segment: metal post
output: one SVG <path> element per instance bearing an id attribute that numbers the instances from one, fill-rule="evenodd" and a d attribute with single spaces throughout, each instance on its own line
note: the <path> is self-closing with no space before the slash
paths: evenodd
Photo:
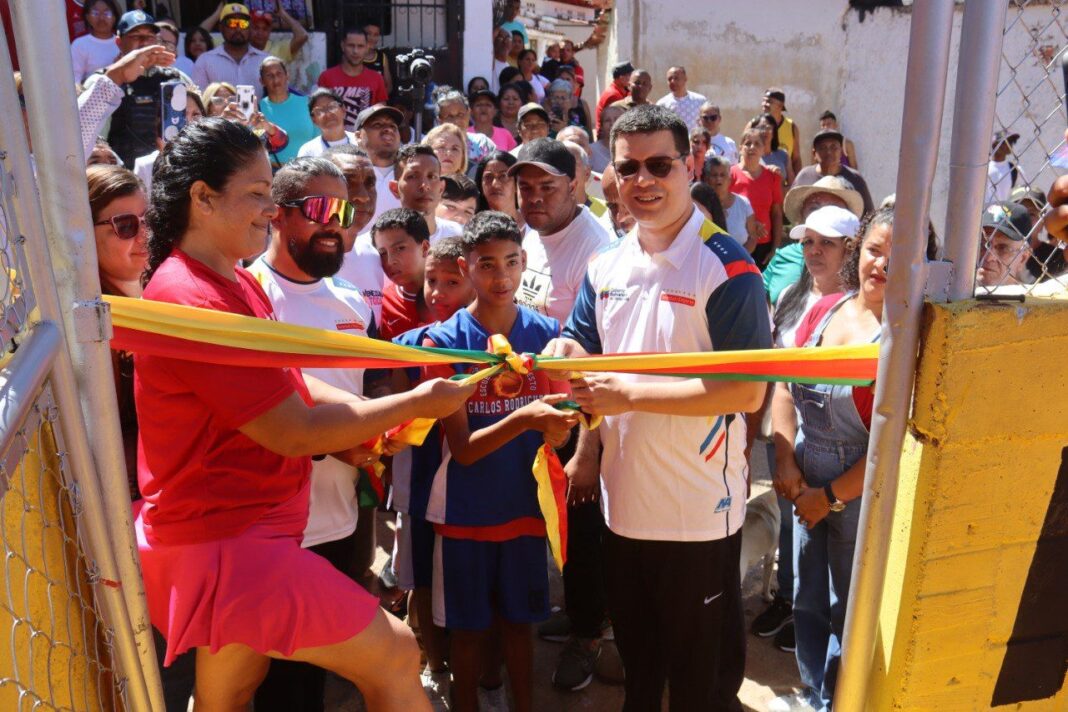
<path id="1" fill-rule="evenodd" d="M 835 708 L 844 712 L 866 709 L 866 687 L 872 662 L 898 482 L 899 462 L 912 395 L 926 272 L 924 257 L 928 231 L 930 201 L 936 166 L 946 87 L 955 0 L 926 0 L 913 6 L 902 121 L 891 266 L 886 290 L 874 408 L 858 534 L 843 644 L 843 654 L 835 697 Z"/>
<path id="2" fill-rule="evenodd" d="M 38 171 L 36 182 L 23 135 L 22 119 L 7 57 L 7 42 L 0 31 L 0 136 L 13 161 L 17 194 L 16 217 L 26 237 L 24 247 L 41 316 L 63 330 L 68 348 L 61 351 L 51 374 L 70 462 L 84 502 L 85 537 L 102 579 L 120 586 L 97 585 L 107 623 L 115 630 L 116 659 L 127 679 L 127 691 L 133 710 L 164 710 L 163 699 L 133 529 L 108 341 L 77 342 L 73 311 L 78 303 L 98 300 L 100 293 L 94 235 L 85 195 L 85 175 L 63 6 L 53 2 L 12 3 L 12 20 L 16 33 L 29 115 L 41 118 L 30 122 Z"/>
<path id="3" fill-rule="evenodd" d="M 949 295 L 951 302 L 973 297 L 979 245 L 981 208 L 987 180 L 987 169 L 997 96 L 997 84 L 1001 60 L 1004 27 L 1009 0 L 968 0 L 964 8 L 954 110 L 945 237 L 945 258 L 954 265 Z"/>

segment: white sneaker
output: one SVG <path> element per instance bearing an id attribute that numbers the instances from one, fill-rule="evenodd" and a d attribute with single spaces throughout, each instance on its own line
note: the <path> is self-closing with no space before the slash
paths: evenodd
<path id="1" fill-rule="evenodd" d="M 447 671 L 435 672 L 426 667 L 420 675 L 422 686 L 435 712 L 447 712 L 450 708 L 450 695 L 451 673 Z"/>
<path id="2" fill-rule="evenodd" d="M 479 712 L 509 712 L 510 710 L 504 685 L 503 684 L 494 689 L 489 689 L 479 686 L 477 691 Z"/>
<path id="3" fill-rule="evenodd" d="M 807 695 L 801 692 L 799 692 L 777 697 L 768 703 L 768 712 L 816 712 L 816 708 L 812 706 Z"/>

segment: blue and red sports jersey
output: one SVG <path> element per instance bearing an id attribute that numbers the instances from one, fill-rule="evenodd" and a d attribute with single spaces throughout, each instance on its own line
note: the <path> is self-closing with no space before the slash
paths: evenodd
<path id="1" fill-rule="evenodd" d="M 411 447 L 410 473 L 400 473 L 394 460 L 394 497 L 397 498 L 398 476 L 409 476 L 407 499 L 402 510 L 414 517 L 425 518 L 432 483 L 436 472 L 441 463 L 444 432 L 439 423 L 435 423 L 427 435 L 422 445 Z M 392 342 L 406 346 L 418 346 L 423 344 L 429 326 L 422 326 L 406 332 L 394 338 Z M 412 384 L 418 383 L 420 376 L 420 369 L 415 367 L 405 369 Z M 395 498 L 394 505 L 398 504 Z"/>
<path id="2" fill-rule="evenodd" d="M 449 456 L 447 442 L 443 443 L 442 462 L 435 475 L 425 516 L 428 521 L 449 526 L 446 535 L 499 541 L 530 533 L 545 532 L 536 494 L 536 484 L 531 471 L 536 454 L 543 442 L 542 433 L 527 430 L 497 450 L 469 466 L 460 465 Z M 481 382 L 466 406 L 471 433 L 486 427 L 533 401 L 553 392 L 546 372 L 536 370 L 524 375 L 505 370 Z M 466 309 L 461 309 L 447 321 L 429 328 L 424 345 L 458 349 L 485 350 L 490 335 Z M 516 353 L 540 353 L 549 340 L 559 335 L 559 321 L 520 306 L 516 321 L 507 337 Z M 426 370 L 429 376 L 446 376 L 477 371 L 479 366 L 457 365 Z"/>

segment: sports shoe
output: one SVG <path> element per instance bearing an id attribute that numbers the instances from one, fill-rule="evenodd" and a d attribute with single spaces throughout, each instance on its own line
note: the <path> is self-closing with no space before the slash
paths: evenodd
<path id="1" fill-rule="evenodd" d="M 594 665 L 601 653 L 601 645 L 597 642 L 591 647 L 591 641 L 573 637 L 567 644 L 562 651 L 555 671 L 552 678 L 553 685 L 563 690 L 578 691 L 589 685 L 593 678 Z"/>
<path id="2" fill-rule="evenodd" d="M 601 645 L 601 653 L 594 664 L 594 673 L 599 681 L 612 685 L 621 685 L 625 683 L 625 671 L 621 657 L 614 641 L 605 639 Z"/>
<path id="3" fill-rule="evenodd" d="M 777 697 L 768 703 L 767 712 L 816 712 L 816 708 L 811 704 L 807 695 L 803 692 L 799 692 Z"/>
<path id="4" fill-rule="evenodd" d="M 508 703 L 505 686 L 502 684 L 497 687 L 492 689 L 485 688 L 480 685 L 477 691 L 479 712 L 509 712 L 510 709 Z"/>
<path id="5" fill-rule="evenodd" d="M 759 637 L 770 637 L 776 634 L 788 623 L 793 622 L 792 609 L 792 604 L 780 596 L 776 596 L 768 607 L 753 620 L 751 631 Z"/>
<path id="6" fill-rule="evenodd" d="M 420 680 L 423 688 L 434 710 L 449 710 L 451 675 L 448 670 L 433 672 L 428 666 L 420 673 Z"/>
<path id="7" fill-rule="evenodd" d="M 571 623 L 569 618 L 563 609 L 552 614 L 550 618 L 538 626 L 537 631 L 540 638 L 548 641 L 562 643 L 567 642 L 571 637 Z"/>
<path id="8" fill-rule="evenodd" d="M 792 653 L 796 651 L 795 634 L 795 629 L 793 621 L 781 627 L 783 628 L 775 635 L 774 642 L 775 647 L 784 652 Z"/>

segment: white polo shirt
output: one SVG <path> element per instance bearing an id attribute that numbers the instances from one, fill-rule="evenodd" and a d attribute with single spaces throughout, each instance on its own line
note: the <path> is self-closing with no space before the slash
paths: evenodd
<path id="1" fill-rule="evenodd" d="M 563 335 L 577 340 L 589 353 L 690 352 L 771 348 L 772 339 L 761 274 L 744 249 L 695 210 L 667 250 L 651 255 L 641 250 L 635 229 L 594 258 Z M 747 463 L 744 456 L 746 429 L 743 414 L 697 417 L 633 412 L 605 418 L 600 428 L 603 450 L 601 465 L 603 505 L 607 525 L 617 535 L 643 540 L 704 541 L 725 538 L 741 529 L 745 513 Z M 618 377 L 633 382 L 657 382 L 671 377 L 622 374 Z"/>
<path id="2" fill-rule="evenodd" d="M 516 297 L 517 302 L 564 323 L 569 315 L 585 278 L 590 259 L 610 242 L 610 234 L 587 207 L 582 206 L 580 212 L 567 226 L 553 234 L 543 235 L 532 229 L 524 236 L 522 245 L 526 253 L 527 262 Z"/>
<path id="3" fill-rule="evenodd" d="M 372 317 L 371 310 L 354 285 L 337 276 L 308 283 L 295 282 L 284 277 L 270 268 L 261 255 L 247 270 L 255 276 L 270 300 L 276 317 L 281 322 L 366 336 Z M 358 503 L 355 485 L 357 475 L 356 468 L 327 455 L 323 460 L 313 461 L 309 513 L 302 546 L 307 547 L 344 538 L 355 530 L 358 514 Z M 364 369 L 348 368 L 304 368 L 302 371 L 340 389 L 358 395 L 362 395 Z"/>
<path id="4" fill-rule="evenodd" d="M 380 327 L 384 283 L 385 277 L 379 254 L 372 242 L 370 231 L 357 235 L 353 249 L 346 254 L 341 268 L 336 276 L 354 285 L 373 312 L 375 325 Z"/>

